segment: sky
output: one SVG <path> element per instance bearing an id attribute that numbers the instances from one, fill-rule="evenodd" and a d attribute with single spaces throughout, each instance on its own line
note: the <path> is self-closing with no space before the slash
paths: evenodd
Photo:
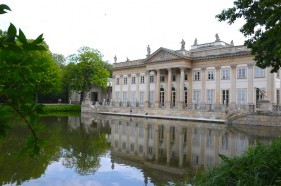
<path id="1" fill-rule="evenodd" d="M 1 0 L 0 4 L 6 4 L 13 10 L 5 14 L 0 15 L 0 29 L 7 30 L 10 22 L 22 30 L 29 39 L 34 39 L 38 36 L 43 33 L 45 40 L 50 48 L 51 52 L 62 54 L 65 56 L 76 53 L 79 48 L 83 46 L 87 46 L 98 50 L 104 55 L 104 59 L 110 63 L 114 63 L 114 56 L 117 55 L 117 62 L 126 61 L 127 57 L 132 60 L 145 58 L 147 53 L 147 47 L 149 44 L 152 53 L 161 47 L 176 50 L 181 48 L 181 39 L 185 41 L 185 47 L 188 51 L 197 37 L 198 44 L 207 43 L 215 41 L 215 34 L 218 33 L 221 40 L 229 43 L 232 39 L 235 45 L 242 45 L 244 42 L 244 36 L 239 32 L 239 28 L 243 25 L 243 20 L 240 20 L 233 25 L 229 25 L 225 22 L 220 22 L 214 17 L 224 9 L 233 7 L 233 0 L 78 0 Z"/>

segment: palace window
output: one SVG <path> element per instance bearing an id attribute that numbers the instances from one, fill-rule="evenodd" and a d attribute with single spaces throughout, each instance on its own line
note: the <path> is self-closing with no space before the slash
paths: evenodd
<path id="1" fill-rule="evenodd" d="M 238 68 L 237 69 L 237 78 L 240 79 L 245 79 L 246 77 L 246 67 L 240 67 Z"/>
<path id="2" fill-rule="evenodd" d="M 188 79 L 188 74 L 186 72 L 184 76 L 185 81 L 189 80 Z"/>
<path id="3" fill-rule="evenodd" d="M 176 91 L 174 87 L 172 87 L 171 92 L 171 96 L 172 106 L 175 107 L 176 99 Z"/>
<path id="4" fill-rule="evenodd" d="M 208 75 L 207 73 L 208 77 L 207 76 L 208 80 L 214 80 L 214 70 L 209 70 L 207 71 Z"/>
<path id="5" fill-rule="evenodd" d="M 225 68 L 221 69 L 221 79 L 224 80 L 229 80 L 230 78 L 230 69 L 228 68 Z"/>
<path id="6" fill-rule="evenodd" d="M 120 92 L 118 91 L 116 91 L 116 102 L 120 102 Z"/>
<path id="7" fill-rule="evenodd" d="M 228 150 L 229 148 L 229 144 L 228 133 L 224 133 L 226 134 L 222 134 L 221 141 L 221 146 L 222 150 Z"/>
<path id="8" fill-rule="evenodd" d="M 125 86 L 127 83 L 127 77 L 124 77 L 123 81 Z"/>
<path id="9" fill-rule="evenodd" d="M 214 104 L 215 100 L 215 90 L 214 89 L 211 89 L 207 90 L 207 100 L 208 104 Z"/>
<path id="10" fill-rule="evenodd" d="M 229 101 L 229 90 L 222 90 L 222 104 L 224 105 L 228 105 Z"/>
<path id="11" fill-rule="evenodd" d="M 174 74 L 172 77 L 172 81 L 175 82 L 176 80 L 176 76 Z"/>
<path id="12" fill-rule="evenodd" d="M 161 106 L 164 106 L 165 92 L 163 88 L 160 88 L 160 102 Z"/>
<path id="13" fill-rule="evenodd" d="M 141 145 L 139 145 L 139 152 L 140 154 L 143 153 L 143 146 Z"/>
<path id="14" fill-rule="evenodd" d="M 165 82 L 165 76 L 160 76 L 160 82 Z"/>
<path id="15" fill-rule="evenodd" d="M 255 78 L 261 78 L 265 77 L 265 69 L 260 68 L 256 66 L 255 69 Z"/>
<path id="16" fill-rule="evenodd" d="M 119 78 L 116 78 L 116 85 L 119 85 Z"/>
<path id="17" fill-rule="evenodd" d="M 200 96 L 201 98 L 200 90 L 194 90 L 193 93 L 193 100 L 194 104 L 199 104 L 200 102 Z"/>
<path id="18" fill-rule="evenodd" d="M 153 106 L 154 102 L 154 91 L 150 91 L 149 97 L 149 101 L 152 106 Z"/>
<path id="19" fill-rule="evenodd" d="M 133 152 L 134 150 L 134 144 L 133 142 L 130 146 L 130 151 Z"/>
<path id="20" fill-rule="evenodd" d="M 194 81 L 200 81 L 200 71 L 194 71 L 194 79 L 193 77 Z"/>
<path id="21" fill-rule="evenodd" d="M 123 93 L 123 102 L 126 103 L 127 103 L 128 99 L 127 101 L 127 92 L 125 90 Z"/>
<path id="22" fill-rule="evenodd" d="M 136 79 L 136 77 L 131 77 L 131 83 L 134 84 L 137 82 L 135 81 Z"/>
<path id="23" fill-rule="evenodd" d="M 150 83 L 154 83 L 154 76 L 152 74 L 150 77 Z"/>
<path id="24" fill-rule="evenodd" d="M 140 83 L 143 84 L 144 84 L 144 76 L 140 76 L 141 80 L 140 78 Z"/>
<path id="25" fill-rule="evenodd" d="M 187 107 L 188 94 L 187 89 L 188 88 L 184 87 L 184 94 L 185 106 Z"/>
<path id="26" fill-rule="evenodd" d="M 136 100 L 136 91 L 132 91 L 131 94 L 131 105 L 134 106 L 135 106 Z"/>
<path id="27" fill-rule="evenodd" d="M 240 104 L 246 104 L 247 102 L 247 89 L 243 89 L 239 88 L 237 90 L 237 103 Z"/>
<path id="28" fill-rule="evenodd" d="M 145 93 L 144 92 L 140 92 L 140 106 L 143 106 L 144 104 L 144 97 Z"/>

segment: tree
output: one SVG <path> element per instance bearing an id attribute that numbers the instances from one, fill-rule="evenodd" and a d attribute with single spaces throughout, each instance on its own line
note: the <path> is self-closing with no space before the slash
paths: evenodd
<path id="1" fill-rule="evenodd" d="M 240 31 L 247 38 L 245 42 L 246 46 L 251 49 L 251 53 L 254 55 L 257 66 L 262 67 L 260 68 L 272 67 L 271 72 L 276 72 L 281 66 L 281 20 L 281 0 L 236 0 L 234 3 L 234 7 L 226 9 L 216 16 L 219 21 L 226 21 L 230 24 L 232 24 L 239 18 L 244 18 L 247 22 L 241 27 Z"/>
<path id="2" fill-rule="evenodd" d="M 63 54 L 52 53 L 52 57 L 57 63 L 61 68 L 64 67 L 66 60 Z"/>
<path id="3" fill-rule="evenodd" d="M 28 40 L 20 28 L 18 33 L 16 27 L 11 23 L 6 33 L 2 34 L 0 41 L 0 119 L 6 118 L 9 113 L 7 111 L 6 106 L 20 116 L 32 134 L 28 139 L 26 148 L 24 150 L 32 155 L 40 154 L 40 145 L 44 142 L 38 138 L 37 132 L 42 128 L 38 121 L 39 115 L 42 111 L 43 105 L 40 105 L 35 102 L 35 95 L 38 91 L 43 92 L 48 92 L 54 90 L 57 86 L 58 80 L 58 74 L 57 69 L 49 51 L 46 48 L 42 34 L 34 40 Z M 7 128 L 4 122 L 0 122 L 0 134 L 4 136 Z M 6 13 L 7 10 L 12 10 L 6 5 L 0 5 L 0 14 Z"/>
<path id="4" fill-rule="evenodd" d="M 105 91 L 110 74 L 107 69 L 107 65 L 102 59 L 102 54 L 97 50 L 87 47 L 82 47 L 78 50 L 78 54 L 73 54 L 68 57 L 69 64 L 65 68 L 63 74 L 63 84 L 66 86 L 70 93 L 72 92 L 76 92 L 81 94 L 81 98 L 80 102 L 82 102 L 85 92 L 87 92 L 94 86 L 100 86 Z"/>

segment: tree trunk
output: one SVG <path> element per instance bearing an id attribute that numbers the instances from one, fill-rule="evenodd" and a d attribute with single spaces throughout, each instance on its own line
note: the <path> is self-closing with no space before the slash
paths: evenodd
<path id="1" fill-rule="evenodd" d="M 81 92 L 80 100 L 80 104 L 81 106 L 84 99 L 84 92 L 85 91 Z"/>

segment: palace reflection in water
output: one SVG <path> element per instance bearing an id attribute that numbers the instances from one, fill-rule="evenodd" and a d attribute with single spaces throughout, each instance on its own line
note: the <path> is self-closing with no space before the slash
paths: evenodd
<path id="1" fill-rule="evenodd" d="M 122 118 L 115 120 L 108 120 L 111 128 L 111 133 L 108 137 L 108 139 L 111 143 L 112 151 L 132 156 L 142 157 L 156 162 L 169 164 L 180 167 L 184 167 L 188 166 L 195 167 L 203 165 L 211 166 L 220 162 L 218 154 L 222 154 L 229 156 L 239 155 L 249 147 L 249 139 L 246 135 L 238 133 L 234 133 L 227 129 L 225 125 L 217 124 L 204 123 L 180 121 L 128 118 Z"/>
<path id="2" fill-rule="evenodd" d="M 130 117 L 102 116 L 100 115 L 93 120 L 101 120 L 99 121 L 93 121 L 87 116 L 82 117 L 82 123 L 84 121 L 89 124 L 96 123 L 101 123 L 101 125 L 106 125 L 110 127 L 110 131 L 107 135 L 108 142 L 110 142 L 112 154 L 123 157 L 127 160 L 143 160 L 147 166 L 156 167 L 165 171 L 169 171 L 169 167 L 186 168 L 184 167 L 194 168 L 201 166 L 208 167 L 220 163 L 219 153 L 227 156 L 234 156 L 239 155 L 244 152 L 247 148 L 257 140 L 260 140 L 266 143 L 270 143 L 271 139 L 275 137 L 270 133 L 266 134 L 267 129 L 254 129 L 253 133 L 258 130 L 266 130 L 262 133 L 266 136 L 259 136 L 244 131 L 243 128 L 240 130 L 234 127 L 229 127 L 223 124 L 208 123 L 184 121 L 150 119 Z M 170 172 L 175 172 L 172 168 Z M 162 165 L 160 167 L 155 165 Z"/>

